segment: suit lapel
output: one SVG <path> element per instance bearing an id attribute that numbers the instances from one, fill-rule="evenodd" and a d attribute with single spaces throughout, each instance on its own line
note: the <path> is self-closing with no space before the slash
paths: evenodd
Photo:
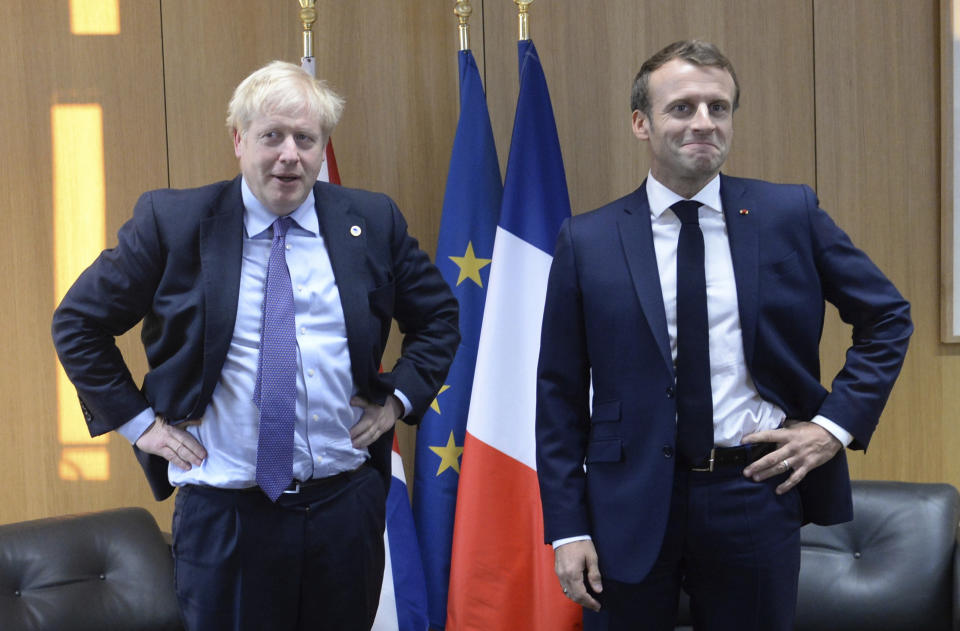
<path id="1" fill-rule="evenodd" d="M 618 219 L 621 241 L 628 267 L 642 311 L 660 350 L 662 358 L 670 374 L 673 375 L 673 366 L 663 298 L 653 241 L 649 207 L 644 184 L 631 195 L 626 198 L 624 211 Z"/>
<path id="2" fill-rule="evenodd" d="M 338 289 L 345 320 L 349 353 L 355 382 L 360 392 L 365 392 L 369 375 L 365 368 L 370 356 L 367 323 L 369 315 L 369 296 L 364 280 L 367 237 L 364 218 L 352 210 L 344 198 L 336 193 L 336 189 L 331 185 L 317 183 L 314 187 L 316 206 L 320 228 L 323 235 Z"/>
<path id="3" fill-rule="evenodd" d="M 211 211 L 211 216 L 203 221 L 200 228 L 199 243 L 205 307 L 203 319 L 204 335 L 202 382 L 201 395 L 197 403 L 208 401 L 219 377 L 235 326 L 241 273 L 243 238 L 243 204 L 240 189 L 240 176 L 226 187 Z"/>
<path id="4" fill-rule="evenodd" d="M 746 189 L 742 181 L 721 174 L 721 194 L 734 271 L 745 356 L 748 366 L 752 364 L 759 305 L 759 225 L 757 213 L 762 211 L 746 193 Z"/>

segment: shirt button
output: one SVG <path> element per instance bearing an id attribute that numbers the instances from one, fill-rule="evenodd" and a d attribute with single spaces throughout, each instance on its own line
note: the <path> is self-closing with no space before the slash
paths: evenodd
<path id="1" fill-rule="evenodd" d="M 290 249 L 291 251 L 291 246 L 289 245 L 285 245 L 285 249 L 289 251 Z"/>
<path id="2" fill-rule="evenodd" d="M 299 290 L 297 291 L 302 293 L 304 288 L 303 285 L 298 285 L 297 289 Z"/>
<path id="3" fill-rule="evenodd" d="M 305 335 L 306 334 L 306 330 L 305 327 L 301 327 L 300 331 L 301 335 Z"/>
<path id="4" fill-rule="evenodd" d="M 668 445 L 665 445 L 662 450 L 664 457 L 668 459 L 673 457 L 674 451 L 672 447 Z"/>
<path id="5" fill-rule="evenodd" d="M 318 464 L 322 464 L 323 458 L 322 456 L 318 456 L 317 458 L 317 462 Z"/>
<path id="6" fill-rule="evenodd" d="M 668 386 L 666 389 L 666 394 L 668 398 L 673 398 L 674 396 L 675 391 L 673 386 Z"/>
<path id="7" fill-rule="evenodd" d="M 309 369 L 307 372 L 308 376 L 312 377 L 313 375 L 314 377 L 314 371 L 313 369 Z"/>
<path id="8" fill-rule="evenodd" d="M 319 420 L 319 415 L 317 414 L 313 414 L 312 419 L 315 422 Z"/>

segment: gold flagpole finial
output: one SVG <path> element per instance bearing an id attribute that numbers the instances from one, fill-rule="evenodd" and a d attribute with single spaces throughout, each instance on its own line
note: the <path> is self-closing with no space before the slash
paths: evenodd
<path id="1" fill-rule="evenodd" d="M 529 7 L 533 2 L 535 0 L 514 0 L 514 1 L 518 8 L 519 41 L 530 40 L 529 27 Z"/>
<path id="2" fill-rule="evenodd" d="M 317 19 L 317 15 L 315 7 L 315 0 L 299 0 L 300 7 L 299 16 L 303 29 L 303 58 L 313 58 L 313 25 Z"/>
<path id="3" fill-rule="evenodd" d="M 469 0 L 460 0 L 455 3 L 454 13 L 457 15 L 459 24 L 458 27 L 460 47 L 460 51 L 470 50 L 469 33 L 469 26 L 468 22 L 473 10 Z"/>

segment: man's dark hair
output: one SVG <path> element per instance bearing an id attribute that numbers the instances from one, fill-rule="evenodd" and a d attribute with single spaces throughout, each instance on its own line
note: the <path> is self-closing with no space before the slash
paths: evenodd
<path id="1" fill-rule="evenodd" d="M 668 62 L 674 59 L 680 59 L 699 66 L 716 67 L 726 70 L 734 80 L 735 90 L 732 106 L 735 111 L 739 105 L 740 89 L 738 79 L 731 63 L 714 44 L 698 40 L 681 40 L 668 45 L 644 62 L 636 76 L 633 85 L 631 95 L 631 111 L 640 111 L 650 117 L 649 78 L 652 73 Z"/>

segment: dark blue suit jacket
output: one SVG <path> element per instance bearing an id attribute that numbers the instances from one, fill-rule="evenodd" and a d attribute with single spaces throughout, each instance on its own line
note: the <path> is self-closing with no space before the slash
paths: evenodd
<path id="1" fill-rule="evenodd" d="M 561 229 L 549 280 L 542 334 L 537 397 L 537 460 L 547 541 L 588 533 L 593 537 L 605 577 L 635 583 L 646 575 L 659 551 L 666 524 L 674 471 L 676 428 L 675 378 L 644 185 L 633 193 L 592 212 L 571 218 Z M 810 188 L 721 176 L 721 193 L 732 256 L 747 367 L 761 396 L 781 407 L 791 419 L 808 420 L 820 413 L 853 434 L 852 448 L 866 449 L 903 361 L 912 327 L 908 304 L 879 270 L 826 215 Z M 838 523 L 853 518 L 846 456 L 842 453 L 809 474 L 800 486 L 805 520 L 823 524 Z M 842 319 L 854 328 L 844 367 L 827 390 L 820 384 L 819 349 L 826 300 L 836 306 Z M 594 388 L 591 417 L 587 403 L 591 372 Z"/>
<path id="2" fill-rule="evenodd" d="M 243 206 L 238 178 L 192 190 L 159 190 L 146 193 L 137 202 L 133 217 L 119 230 L 117 247 L 104 251 L 69 290 L 53 317 L 53 338 L 63 366 L 76 388 L 92 436 L 112 431 L 149 406 L 173 423 L 201 417 L 218 381 L 234 329 L 240 281 L 243 232 Z M 416 422 L 434 397 L 445 376 L 459 340 L 457 304 L 444 280 L 411 236 L 399 211 L 387 196 L 318 182 L 314 187 L 319 224 L 327 246 L 342 302 L 354 382 L 360 395 L 381 404 L 396 387 L 410 399 L 413 410 L 407 421 Z M 113 339 L 143 320 L 142 336 L 149 367 L 141 389 L 134 383 Z M 166 460 L 136 451 L 157 500 L 171 495 Z M 378 372 L 392 317 L 405 335 L 401 359 L 389 373 Z M 388 484 L 392 431 L 370 446 L 371 459 Z M 353 226 L 361 227 L 359 237 L 350 233 Z"/>

